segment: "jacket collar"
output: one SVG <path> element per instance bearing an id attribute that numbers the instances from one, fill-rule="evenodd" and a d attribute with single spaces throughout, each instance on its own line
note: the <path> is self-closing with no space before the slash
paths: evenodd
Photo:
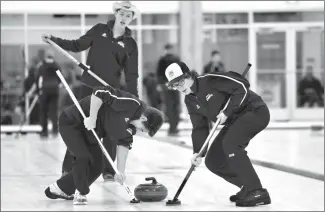
<path id="1" fill-rule="evenodd" d="M 113 28 L 115 21 L 115 19 L 111 19 L 113 20 L 109 20 L 107 23 L 108 28 L 111 35 L 113 38 Z M 124 35 L 120 36 L 120 37 L 124 38 L 125 37 L 131 37 L 132 32 L 131 31 L 127 26 L 125 29 L 125 31 Z"/>
<path id="2" fill-rule="evenodd" d="M 199 82 L 197 77 L 196 77 L 192 80 L 194 80 L 194 82 L 190 89 L 192 90 L 194 95 L 198 95 L 197 94 L 199 90 Z"/>

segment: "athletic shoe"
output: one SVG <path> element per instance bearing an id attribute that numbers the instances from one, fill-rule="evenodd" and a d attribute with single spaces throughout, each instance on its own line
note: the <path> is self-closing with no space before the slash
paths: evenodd
<path id="1" fill-rule="evenodd" d="M 245 197 L 240 199 L 236 201 L 236 206 L 245 207 L 249 207 L 261 205 L 266 205 L 271 203 L 271 200 L 268 191 L 265 189 L 257 189 L 255 190 L 249 191 L 245 196 Z"/>
<path id="2" fill-rule="evenodd" d="M 88 203 L 86 195 L 81 195 L 79 191 L 77 189 L 74 195 L 73 204 L 74 205 L 87 205 Z"/>
<path id="3" fill-rule="evenodd" d="M 230 198 L 229 198 L 231 202 L 235 202 L 241 198 L 245 193 L 246 190 L 244 190 L 243 186 L 242 186 L 240 191 L 238 192 L 234 195 L 230 196 Z"/>
<path id="4" fill-rule="evenodd" d="M 72 200 L 74 197 L 74 195 L 68 195 L 61 190 L 58 186 L 57 183 L 54 183 L 50 185 L 45 191 L 46 196 L 51 199 L 59 199 L 57 198 L 68 200 Z"/>

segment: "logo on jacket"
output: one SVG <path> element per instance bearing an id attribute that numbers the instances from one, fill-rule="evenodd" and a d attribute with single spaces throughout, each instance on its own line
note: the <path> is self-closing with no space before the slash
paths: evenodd
<path id="1" fill-rule="evenodd" d="M 129 118 L 125 118 L 125 122 L 128 122 L 129 120 Z"/>
<path id="2" fill-rule="evenodd" d="M 125 46 L 125 44 L 121 41 L 119 41 L 118 43 L 123 49 Z"/>
<path id="3" fill-rule="evenodd" d="M 196 105 L 197 109 L 200 109 L 200 106 L 198 105 Z"/>
<path id="4" fill-rule="evenodd" d="M 107 37 L 106 33 L 103 33 L 102 35 L 103 37 Z"/>
<path id="5" fill-rule="evenodd" d="M 132 130 L 133 129 L 129 128 L 126 130 L 132 137 L 133 133 L 132 135 Z"/>
<path id="6" fill-rule="evenodd" d="M 208 100 L 214 95 L 212 94 L 208 94 L 206 97 L 206 101 L 210 101 Z"/>
<path id="7" fill-rule="evenodd" d="M 172 71 L 170 73 L 169 71 L 169 76 L 171 79 L 174 75 L 174 72 Z"/>

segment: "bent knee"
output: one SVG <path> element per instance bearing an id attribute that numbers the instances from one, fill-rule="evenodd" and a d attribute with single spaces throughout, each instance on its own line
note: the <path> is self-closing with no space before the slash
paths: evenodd
<path id="1" fill-rule="evenodd" d="M 80 164 L 81 163 L 86 165 L 90 164 L 90 165 L 94 163 L 94 158 L 90 155 L 84 154 L 86 155 L 76 155 L 75 158 L 75 162 Z"/>

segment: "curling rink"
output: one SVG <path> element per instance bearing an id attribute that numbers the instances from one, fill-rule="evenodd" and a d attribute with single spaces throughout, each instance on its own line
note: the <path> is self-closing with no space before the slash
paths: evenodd
<path id="1" fill-rule="evenodd" d="M 88 206 L 73 206 L 72 201 L 62 200 L 49 200 L 44 193 L 45 188 L 60 177 L 62 161 L 65 151 L 65 146 L 60 137 L 41 140 L 37 134 L 30 133 L 15 139 L 14 135 L 1 134 L 1 211 L 74 211 L 137 211 L 141 210 L 150 211 L 250 211 L 324 211 L 324 131 L 318 132 L 312 132 L 308 130 L 266 130 L 253 139 L 247 150 L 261 179 L 263 186 L 268 189 L 272 201 L 271 205 L 248 208 L 237 207 L 229 201 L 229 196 L 238 192 L 237 188 L 209 172 L 203 163 L 192 174 L 179 197 L 182 204 L 178 206 L 165 206 L 167 199 L 172 199 L 190 167 L 190 159 L 192 155 L 190 135 L 190 131 L 183 131 L 179 137 L 166 137 L 166 131 L 159 132 L 155 139 L 139 136 L 135 137 L 133 147 L 129 154 L 126 173 L 127 183 L 132 190 L 141 183 L 150 183 L 145 181 L 145 177 L 155 177 L 157 181 L 168 188 L 168 196 L 164 201 L 158 202 L 133 204 L 129 203 L 130 198 L 122 186 L 114 182 L 103 182 L 102 175 L 91 187 L 91 191 L 88 197 Z"/>

